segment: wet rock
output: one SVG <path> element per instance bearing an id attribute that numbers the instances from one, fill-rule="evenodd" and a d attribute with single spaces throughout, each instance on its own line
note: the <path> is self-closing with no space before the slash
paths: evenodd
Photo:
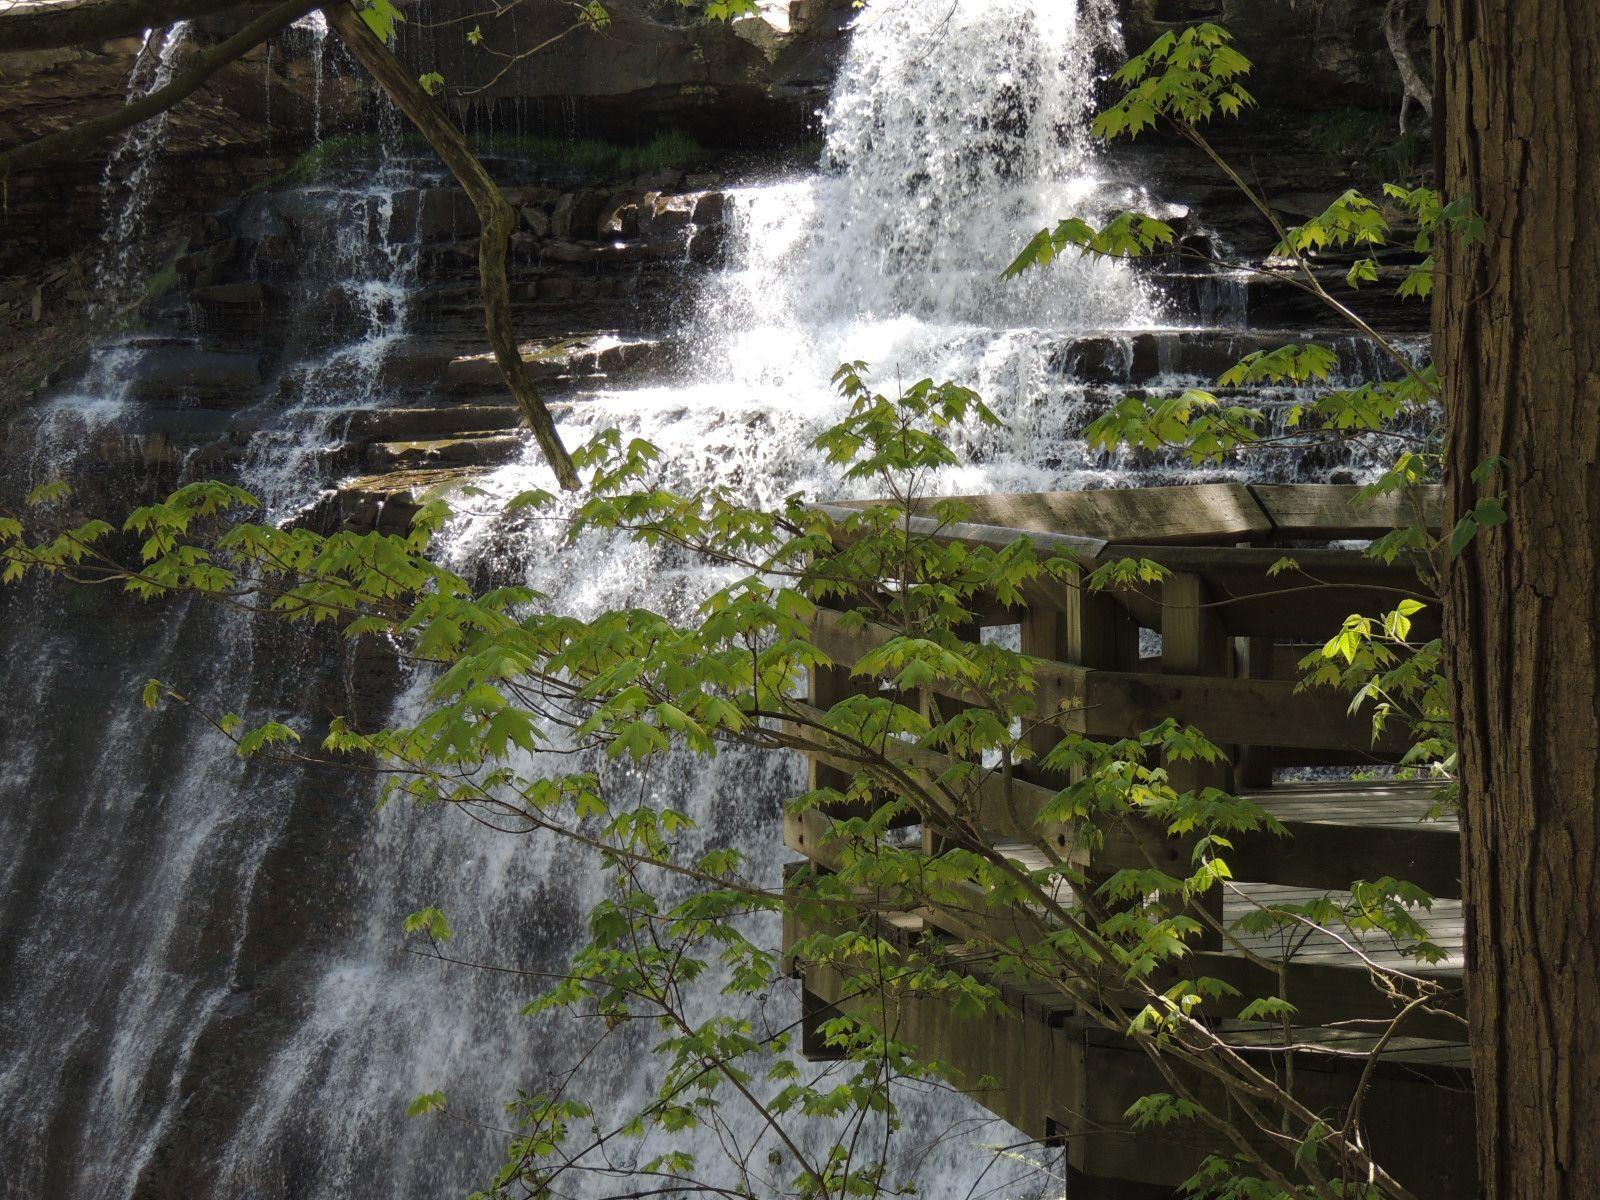
<path id="1" fill-rule="evenodd" d="M 463 436 L 440 439 L 376 443 L 368 448 L 366 458 L 369 467 L 377 471 L 413 470 L 498 465 L 513 459 L 522 446 L 522 439 L 514 434 L 483 431 L 474 431 Z"/>
<path id="2" fill-rule="evenodd" d="M 418 235 L 425 241 L 443 241 L 476 236 L 480 228 L 478 217 L 469 197 L 458 187 L 426 189 L 421 195 L 418 217 Z"/>
<path id="3" fill-rule="evenodd" d="M 703 227 L 723 224 L 725 217 L 727 199 L 725 193 L 714 191 L 707 191 L 694 198 L 691 218 L 694 225 Z"/>
<path id="4" fill-rule="evenodd" d="M 522 222 L 525 228 L 537 238 L 547 237 L 551 231 L 551 218 L 541 207 L 523 206 L 520 211 Z"/>
<path id="5" fill-rule="evenodd" d="M 639 225 L 642 232 L 653 237 L 686 229 L 691 223 L 697 200 L 693 196 L 657 194 L 647 196 L 641 208 Z"/>
<path id="6" fill-rule="evenodd" d="M 633 180 L 633 186 L 643 192 L 671 192 L 683 186 L 684 177 L 681 171 L 664 170 L 642 175 Z"/>
<path id="7" fill-rule="evenodd" d="M 1239 49 L 1256 64 L 1250 87 L 1268 111 L 1282 107 L 1305 108 L 1331 104 L 1398 105 L 1402 86 L 1383 37 L 1382 20 L 1387 0 L 1319 0 L 1312 16 L 1302 7 L 1276 0 L 1121 0 L 1124 28 L 1129 50 L 1141 50 L 1163 32 L 1202 20 L 1219 21 L 1236 34 Z M 1425 48 L 1417 58 L 1427 61 Z"/>
<path id="8" fill-rule="evenodd" d="M 1130 346 L 1121 339 L 1106 336 L 1080 339 L 1052 352 L 1050 360 L 1051 369 L 1078 382 L 1089 384 L 1106 384 L 1126 382 L 1130 373 L 1132 355 Z"/>
<path id="9" fill-rule="evenodd" d="M 552 276 L 539 280 L 535 287 L 535 295 L 538 300 L 546 302 L 557 302 L 570 300 L 576 297 L 576 281 L 568 276 Z"/>
<path id="10" fill-rule="evenodd" d="M 456 435 L 474 432 L 507 430 L 519 427 L 522 419 L 520 411 L 509 401 L 502 405 L 480 404 L 456 404 L 443 407 L 417 407 L 374 409 L 354 414 L 347 428 L 347 436 L 355 440 L 392 441 L 425 440 L 443 435 Z"/>
<path id="11" fill-rule="evenodd" d="M 585 190 L 562 195 L 555 203 L 552 212 L 551 233 L 555 238 L 568 239 L 593 236 L 608 196 L 598 191 Z"/>
<path id="12" fill-rule="evenodd" d="M 559 189 L 543 186 L 525 186 L 520 188 L 508 189 L 506 193 L 510 201 L 518 206 L 538 208 L 548 212 L 562 194 Z"/>
<path id="13" fill-rule="evenodd" d="M 537 380 L 637 374 L 661 369 L 671 361 L 672 351 L 665 343 L 646 339 L 624 340 L 608 335 L 525 342 L 519 348 L 529 374 Z M 503 386 L 501 372 L 492 354 L 484 353 L 456 357 L 445 370 L 445 385 L 450 391 L 463 392 Z M 580 281 L 567 280 L 575 285 L 565 299 L 604 299 L 601 291 L 592 291 L 585 295 L 582 283 L 610 291 L 610 280 Z"/>
<path id="14" fill-rule="evenodd" d="M 361 477 L 342 485 L 338 492 L 340 521 L 344 526 L 358 532 L 402 533 L 409 529 L 411 521 L 429 494 L 463 484 L 483 473 L 483 468 L 455 468 L 388 472 Z"/>
<path id="15" fill-rule="evenodd" d="M 541 251 L 544 258 L 553 262 L 575 264 L 595 263 L 600 248 L 592 244 L 582 244 L 561 238 L 557 235 L 545 241 Z"/>
<path id="16" fill-rule="evenodd" d="M 691 234 L 686 249 L 687 258 L 698 263 L 707 263 L 716 258 L 722 250 L 725 243 L 724 231 L 719 227 L 714 226 L 705 228 L 698 228 Z"/>
<path id="17" fill-rule="evenodd" d="M 263 381 L 260 354 L 170 346 L 151 349 L 140 355 L 131 384 L 131 394 L 144 401 L 181 405 L 186 401 L 197 401 L 210 406 L 247 404 Z"/>
<path id="18" fill-rule="evenodd" d="M 220 284 L 194 288 L 189 295 L 191 302 L 199 305 L 232 306 L 242 305 L 259 306 L 265 303 L 268 297 L 266 286 L 258 281 Z"/>
<path id="19" fill-rule="evenodd" d="M 639 199 L 634 193 L 611 197 L 603 206 L 597 229 L 598 236 L 602 239 L 637 237 L 640 229 Z"/>

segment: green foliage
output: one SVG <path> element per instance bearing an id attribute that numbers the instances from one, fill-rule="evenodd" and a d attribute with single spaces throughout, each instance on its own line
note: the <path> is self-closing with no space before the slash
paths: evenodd
<path id="1" fill-rule="evenodd" d="M 1004 271 L 1004 277 L 1012 278 L 1031 268 L 1047 266 L 1069 247 L 1078 247 L 1081 253 L 1114 258 L 1137 258 L 1150 254 L 1159 246 L 1172 245 L 1175 231 L 1168 223 L 1135 212 L 1125 212 L 1098 229 L 1079 218 L 1069 218 L 1060 222 L 1054 229 L 1040 231 Z"/>
<path id="2" fill-rule="evenodd" d="M 407 1117 L 415 1117 L 445 1111 L 447 1104 L 446 1095 L 441 1090 L 419 1094 L 408 1106 L 406 1112 Z"/>
<path id="3" fill-rule="evenodd" d="M 122 528 L 137 543 L 137 565 L 124 567 L 98 545 L 109 524 L 32 535 L 19 519 L 0 530 L 8 570 L 116 583 L 147 600 L 190 593 L 259 607 L 293 623 L 336 625 L 350 638 L 381 638 L 433 672 L 428 708 L 410 724 L 368 731 L 335 719 L 317 746 L 289 724 L 223 715 L 212 722 L 242 753 L 390 767 L 384 798 L 487 812 L 502 826 L 566 839 L 594 855 L 610 886 L 587 920 L 587 942 L 527 1013 L 573 1012 L 615 1029 L 652 1021 L 661 1071 L 655 1096 L 614 1134 L 669 1139 L 650 1169 L 690 1180 L 706 1168 L 676 1139 L 701 1128 L 721 1105 L 750 1104 L 768 1121 L 897 1122 L 896 1082 L 941 1082 L 951 1074 L 870 1016 L 878 1004 L 933 996 L 959 1019 L 1003 1019 L 1002 980 L 1046 981 L 1109 1027 L 1172 1054 L 1206 1036 L 1208 1015 L 1266 1021 L 1287 1012 L 1293 997 L 1249 997 L 1184 967 L 1196 940 L 1210 930 L 1196 903 L 1231 880 L 1227 859 L 1236 836 L 1285 832 L 1253 802 L 1215 789 L 1174 787 L 1169 765 L 1220 759 L 1201 731 L 1169 721 L 1114 744 L 1067 732 L 1039 708 L 1035 660 L 964 636 L 980 603 L 1020 603 L 1039 584 L 1118 591 L 1160 581 L 1162 567 L 1137 558 L 1100 564 L 1086 575 L 1072 552 L 1041 553 L 1024 537 L 1006 546 L 968 545 L 936 536 L 966 514 L 953 501 L 918 507 L 921 481 L 956 462 L 953 435 L 997 418 L 970 389 L 921 379 L 893 395 L 874 391 L 864 363 L 849 363 L 835 375 L 848 412 L 816 441 L 844 478 L 864 481 L 892 502 L 853 510 L 813 509 L 794 496 L 776 510 L 753 509 L 725 491 L 674 492 L 655 446 L 606 430 L 575 454 L 590 486 L 567 518 L 573 531 L 604 530 L 735 569 L 686 624 L 640 608 L 574 618 L 525 587 L 476 588 L 426 555 L 450 511 L 440 497 L 423 503 L 408 534 L 319 534 L 237 521 L 255 500 L 227 484 L 192 484 L 130 514 Z M 792 820 L 813 823 L 831 870 L 801 870 L 778 892 L 753 879 L 737 851 L 701 845 L 689 817 L 608 783 L 606 761 L 661 765 L 682 755 L 712 757 L 731 745 L 823 753 L 844 770 L 788 801 Z M 752 936 L 751 915 L 792 915 L 803 928 L 786 950 L 796 960 L 835 973 L 846 996 L 873 996 L 817 1029 L 844 1066 L 822 1074 L 799 1063 L 789 1030 L 756 1023 L 736 1006 L 773 990 L 784 968 L 775 949 Z M 537 1191 L 572 1164 L 574 1135 L 593 1114 L 574 1096 L 520 1097 L 506 1163 L 485 1195 L 515 1184 Z M 1011 786 L 1013 769 L 1033 760 L 1065 782 L 1023 819 L 1047 854 L 1024 868 L 993 851 L 980 814 Z M 845 1141 L 814 1155 L 791 1146 L 789 1188 L 818 1196 L 873 1195 L 883 1186 L 884 1159 L 838 1152 Z M 895 937 L 879 913 L 932 909 L 1035 915 L 1030 937 L 972 931 L 962 952 L 941 939 Z M 823 709 L 801 700 L 808 672 L 833 665 L 814 622 L 823 599 L 868 643 L 852 663 L 859 691 Z M 1189 859 L 1087 878 L 1078 852 L 1151 828 L 1190 844 Z M 1405 922 L 1410 893 L 1381 880 L 1337 910 L 1345 926 L 1419 940 Z M 404 921 L 436 953 L 454 934 L 443 911 L 426 906 Z M 694 986 L 717 988 L 726 999 L 719 1016 L 691 1019 L 681 997 Z M 1135 1106 L 1134 1118 L 1158 1124 L 1199 1112 L 1184 1098 Z M 908 818 L 939 834 L 937 852 L 893 836 Z M 529 491 L 510 505 L 552 519 L 557 498 Z M 192 702 L 166 683 L 151 681 L 144 701 Z M 66 493 L 51 487 L 36 493 L 37 512 L 51 513 Z M 425 1092 L 413 1114 L 442 1110 L 443 1096 Z M 533 758 L 546 745 L 569 754 Z"/>
<path id="4" fill-rule="evenodd" d="M 554 173 L 570 173 L 586 177 L 616 179 L 690 167 L 705 157 L 706 150 L 686 133 L 674 130 L 655 134 L 649 141 L 633 145 L 592 138 L 570 138 L 541 134 L 469 133 L 467 142 L 480 155 L 518 158 Z M 326 138 L 300 156 L 289 169 L 271 181 L 271 187 L 304 184 L 379 151 L 378 135 L 352 134 Z M 401 145 L 411 149 L 426 149 L 426 144 L 419 134 L 409 133 L 400 138 Z"/>
<path id="5" fill-rule="evenodd" d="M 398 25 L 405 21 L 405 16 L 391 0 L 367 0 L 359 11 L 363 20 L 376 36 L 386 44 L 391 44 L 396 37 Z"/>
<path id="6" fill-rule="evenodd" d="M 1134 57 L 1115 74 L 1114 80 L 1129 87 L 1128 93 L 1094 119 L 1094 133 L 1109 140 L 1122 136 L 1134 137 L 1163 118 L 1188 128 L 1208 121 L 1217 114 L 1235 116 L 1256 102 L 1240 80 L 1252 70 L 1250 61 L 1232 47 L 1232 34 L 1216 24 L 1205 23 L 1177 32 L 1166 32 L 1144 52 Z"/>

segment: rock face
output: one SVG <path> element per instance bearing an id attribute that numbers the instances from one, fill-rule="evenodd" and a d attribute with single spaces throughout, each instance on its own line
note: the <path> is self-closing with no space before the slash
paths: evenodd
<path id="1" fill-rule="evenodd" d="M 314 125 L 329 131 L 348 125 L 360 110 L 361 99 L 351 74 L 326 71 L 319 83 L 309 52 L 312 39 L 305 31 L 291 30 L 218 72 L 206 85 L 172 110 L 160 140 L 161 155 L 153 161 L 151 226 L 157 227 L 174 213 L 204 210 L 277 174 L 311 143 Z M 0 146 L 29 141 L 113 109 L 125 101 L 129 77 L 142 48 L 140 39 L 119 39 L 91 46 L 0 55 Z M 115 136 L 7 180 L 7 201 L 0 220 L 0 277 L 42 258 L 51 258 L 103 223 L 102 184 L 106 162 L 119 140 Z M 201 28 L 191 33 L 190 47 L 219 36 Z"/>
<path id="2" fill-rule="evenodd" d="M 421 6 L 414 25 L 431 29 L 401 38 L 401 52 L 418 72 L 436 71 L 444 76 L 451 96 L 480 110 L 513 109 L 520 124 L 605 137 L 630 136 L 666 127 L 686 130 L 707 144 L 737 144 L 793 136 L 808 127 L 831 82 L 845 24 L 854 10 L 851 0 L 798 0 L 767 4 L 765 16 L 730 22 L 685 21 L 676 0 L 606 0 L 610 21 L 603 29 L 575 27 L 571 6 L 550 4 L 512 6 L 498 20 L 470 0 L 432 0 Z M 482 43 L 470 45 L 465 32 L 477 28 Z M 516 57 L 558 39 L 542 53 Z"/>
<path id="3" fill-rule="evenodd" d="M 1274 107 L 1313 108 L 1335 105 L 1398 106 L 1403 91 L 1381 28 L 1387 0 L 1120 0 L 1129 50 L 1140 50 L 1163 32 L 1203 21 L 1219 23 L 1235 34 L 1240 50 L 1257 65 L 1249 86 L 1266 105 Z M 1425 47 L 1420 61 L 1428 61 Z"/>

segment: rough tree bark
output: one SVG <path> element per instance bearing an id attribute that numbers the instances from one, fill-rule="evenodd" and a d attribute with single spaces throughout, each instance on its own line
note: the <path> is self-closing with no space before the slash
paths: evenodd
<path id="1" fill-rule="evenodd" d="M 329 23 L 364 68 L 375 78 L 451 170 L 472 201 L 480 221 L 479 264 L 488 339 L 507 384 L 563 489 L 576 490 L 581 482 L 540 393 L 527 372 L 514 335 L 506 267 L 509 242 L 518 225 L 518 215 L 457 130 L 420 85 L 349 4 L 338 0 L 323 7 Z"/>
<path id="2" fill-rule="evenodd" d="M 1469 1000 L 1477 1097 L 1481 1192 L 1494 1200 L 1587 1200 L 1600 1190 L 1600 743 L 1600 318 L 1600 5 L 1593 0 L 1439 0 L 1440 53 L 1434 99 L 1443 109 L 1442 185 L 1447 195 L 1468 195 L 1487 221 L 1488 240 L 1470 247 L 1452 240 L 1443 252 L 1435 313 L 1436 350 L 1449 411 L 1448 522 L 1473 508 L 1480 494 L 1469 473 L 1486 458 L 1504 456 L 1509 522 L 1479 534 L 1446 574 L 1445 627 L 1461 748 Z"/>

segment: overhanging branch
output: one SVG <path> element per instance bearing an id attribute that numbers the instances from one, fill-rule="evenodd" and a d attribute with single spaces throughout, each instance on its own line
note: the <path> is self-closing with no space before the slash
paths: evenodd
<path id="1" fill-rule="evenodd" d="M 510 292 L 507 279 L 507 258 L 510 239 L 520 218 L 459 132 L 410 72 L 379 39 L 350 4 L 337 0 L 322 9 L 332 29 L 424 137 L 451 171 L 472 202 L 480 221 L 479 268 L 488 339 L 508 388 L 533 431 L 545 457 L 564 489 L 575 490 L 581 485 L 577 471 L 550 414 L 521 357 L 512 326 Z"/>
<path id="2" fill-rule="evenodd" d="M 0 153 L 0 181 L 15 171 L 29 168 L 84 147 L 155 116 L 186 98 L 222 67 L 228 64 L 317 6 L 317 0 L 287 0 L 260 14 L 236 34 L 196 55 L 168 84 L 121 108 Z"/>
<path id="3" fill-rule="evenodd" d="M 131 36 L 178 21 L 240 9 L 260 8 L 259 4 L 242 3 L 238 0 L 26 0 L 20 3 L 0 4 L 0 49 L 7 52 L 46 49 L 90 43 L 112 38 Z"/>

